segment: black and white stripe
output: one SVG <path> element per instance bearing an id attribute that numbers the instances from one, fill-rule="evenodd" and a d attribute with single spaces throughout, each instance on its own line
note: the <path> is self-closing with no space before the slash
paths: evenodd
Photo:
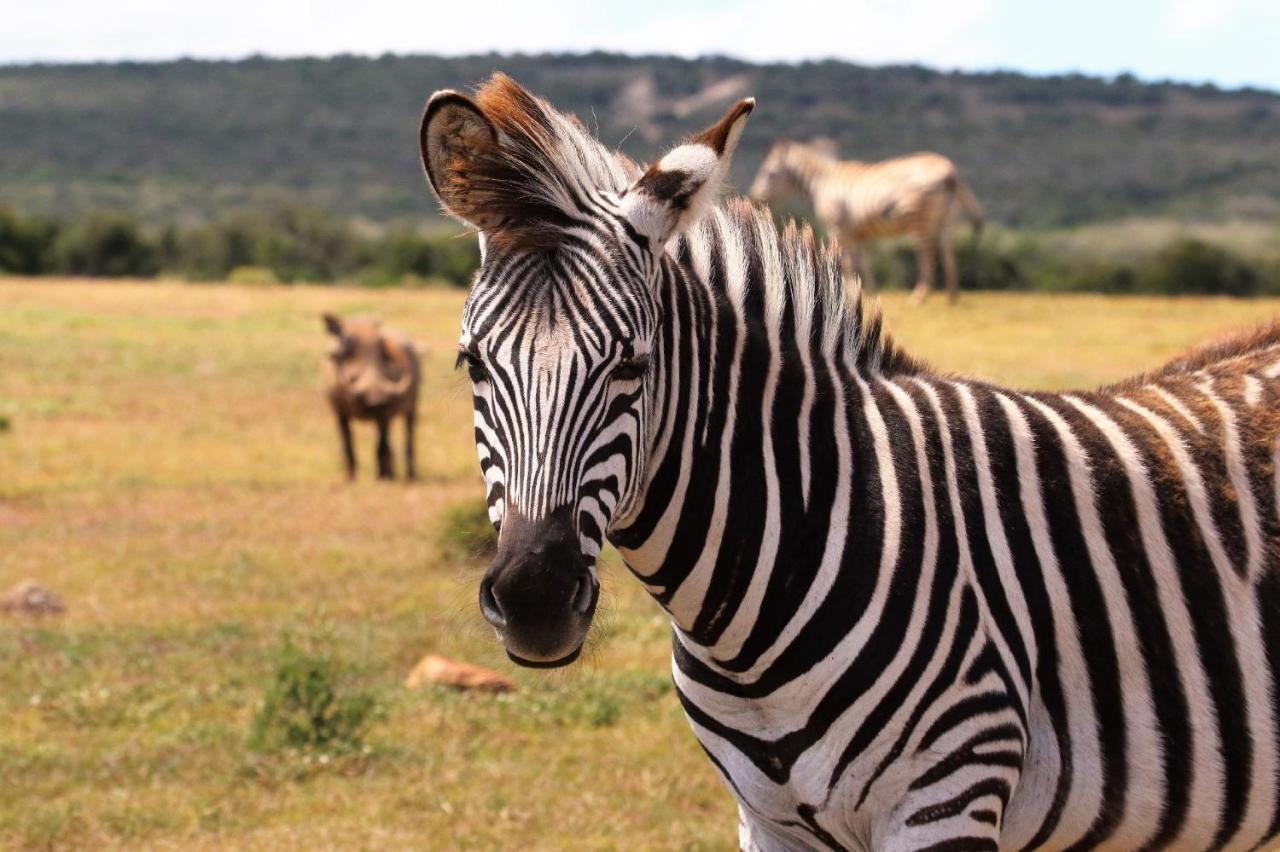
<path id="1" fill-rule="evenodd" d="M 488 250 L 464 314 L 463 349 L 476 355 L 476 429 L 494 520 L 514 506 L 527 516 L 574 503 L 583 550 L 593 557 L 605 533 L 674 622 L 673 677 L 696 736 L 740 803 L 741 845 L 751 849 L 1257 849 L 1280 831 L 1280 692 L 1280 601 L 1277 442 L 1280 433 L 1280 327 L 1192 354 L 1158 372 L 1098 392 L 1024 393 L 933 372 L 893 347 L 875 311 L 844 295 L 837 256 L 800 227 L 777 232 L 767 212 L 738 199 L 687 218 L 663 187 L 689 190 L 691 169 L 661 168 L 698 159 L 687 152 L 641 173 L 624 163 L 627 182 L 597 185 L 598 204 L 575 201 L 562 243 L 531 246 L 501 235 L 510 222 L 486 223 Z M 645 369 L 613 376 L 630 353 L 644 353 Z M 576 139 L 573 156 L 613 157 Z M 530 97 L 544 124 L 555 112 Z"/>

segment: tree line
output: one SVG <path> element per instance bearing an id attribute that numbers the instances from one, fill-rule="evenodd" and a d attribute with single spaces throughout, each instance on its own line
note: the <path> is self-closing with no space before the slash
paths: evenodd
<path id="1" fill-rule="evenodd" d="M 0 207 L 0 273 L 31 276 L 174 277 L 200 282 L 231 281 L 245 283 L 342 282 L 379 286 L 437 283 L 466 287 L 480 259 L 476 239 L 451 232 L 422 233 L 408 229 L 368 230 L 312 207 L 290 205 L 238 212 L 212 222 L 187 226 L 150 227 L 125 212 L 95 212 L 75 220 L 61 220 Z M 1280 296 L 1280 258 L 1246 257 L 1220 245 L 1194 238 L 1175 238 L 1154 253 L 1125 260 L 1055 249 L 1033 232 L 1006 231 L 990 239 L 960 241 L 956 251 L 962 288 L 979 290 Z M 909 245 L 877 246 L 874 256 L 878 281 L 902 287 L 914 280 L 914 252 Z"/>
<path id="2" fill-rule="evenodd" d="M 98 211 L 70 221 L 0 207 L 0 272 L 30 276 L 47 275 L 146 278 L 164 276 L 196 281 L 238 281 L 248 283 L 273 283 L 350 281 L 375 286 L 435 281 L 463 287 L 480 261 L 476 239 L 440 231 L 424 234 L 406 228 L 367 232 L 318 208 L 289 205 L 233 213 L 208 223 L 185 226 L 152 227 L 121 211 Z"/>

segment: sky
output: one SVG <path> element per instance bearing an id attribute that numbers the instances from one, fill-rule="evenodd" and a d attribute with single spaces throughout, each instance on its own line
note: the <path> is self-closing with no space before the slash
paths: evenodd
<path id="1" fill-rule="evenodd" d="M 758 61 L 793 61 L 834 58 L 867 64 L 918 63 L 941 69 L 986 70 L 1005 69 L 1037 74 L 1076 72 L 1106 76 L 1127 72 L 1147 80 L 1168 79 L 1280 90 L 1280 0 L 853 0 L 526 0 L 512 3 L 445 0 L 200 0 L 4 0 L 0 63 L 241 57 L 254 54 L 287 57 L 337 54 L 523 52 L 608 50 L 634 54 L 727 55 Z"/>

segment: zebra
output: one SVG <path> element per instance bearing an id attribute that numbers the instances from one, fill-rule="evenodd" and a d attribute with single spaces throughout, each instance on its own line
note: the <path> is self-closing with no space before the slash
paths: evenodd
<path id="1" fill-rule="evenodd" d="M 472 379 L 475 440 L 499 551 L 480 582 L 479 607 L 514 662 L 533 667 L 565 666 L 578 656 L 600 597 L 596 561 L 606 538 L 671 619 L 675 690 L 699 744 L 737 801 L 740 847 L 750 850 L 1261 849 L 1280 831 L 1277 667 L 1280 663 L 1280 477 L 1280 324 L 1192 352 L 1152 373 L 1094 391 L 1029 393 L 936 372 L 895 345 L 877 307 L 843 285 L 838 254 L 803 225 L 776 226 L 768 211 L 748 200 L 715 198 L 754 103 L 749 99 L 645 169 L 602 146 L 579 123 L 500 75 L 474 93 L 437 92 L 426 105 L 419 136 L 426 176 L 446 211 L 480 232 L 483 259 L 463 308 L 458 363 Z"/>
<path id="2" fill-rule="evenodd" d="M 951 231 L 952 212 L 956 206 L 971 221 L 976 235 L 982 231 L 983 217 L 981 208 L 951 160 L 937 153 L 922 152 L 877 162 L 840 161 L 828 139 L 807 143 L 782 139 L 772 146 L 752 185 L 749 196 L 765 203 L 798 194 L 811 204 L 819 221 L 845 248 L 842 260 L 846 276 L 860 275 L 865 289 L 876 290 L 872 265 L 864 246 L 869 240 L 909 234 L 914 242 L 917 261 L 917 281 L 911 300 L 918 304 L 927 297 L 933 286 L 935 255 L 941 255 L 946 290 L 952 303 L 958 298 L 958 278 Z"/>

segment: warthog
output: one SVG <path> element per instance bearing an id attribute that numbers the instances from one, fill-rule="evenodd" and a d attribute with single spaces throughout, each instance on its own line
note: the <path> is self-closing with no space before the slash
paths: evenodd
<path id="1" fill-rule="evenodd" d="M 357 468 L 350 423 L 351 418 L 374 421 L 378 429 L 377 458 L 379 479 L 393 479 L 395 474 L 389 435 L 391 420 L 402 415 L 405 422 L 405 462 L 407 479 L 415 479 L 414 434 L 420 373 L 418 357 L 412 344 L 402 333 L 382 327 L 380 320 L 365 318 L 341 318 L 326 312 L 322 318 L 326 328 L 335 338 L 330 354 L 332 368 L 327 393 L 336 416 L 343 447 L 348 478 L 354 479 Z"/>

